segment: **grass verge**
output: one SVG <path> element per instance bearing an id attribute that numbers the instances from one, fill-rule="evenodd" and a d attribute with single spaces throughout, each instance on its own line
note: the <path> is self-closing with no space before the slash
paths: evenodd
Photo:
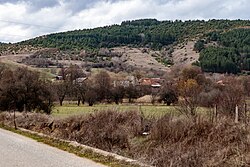
<path id="1" fill-rule="evenodd" d="M 140 167 L 140 165 L 135 165 L 124 161 L 118 160 L 111 156 L 105 156 L 92 151 L 93 150 L 87 149 L 85 149 L 79 146 L 77 147 L 70 144 L 70 142 L 68 142 L 53 138 L 44 136 L 40 136 L 40 135 L 22 131 L 18 129 L 0 124 L 0 128 L 25 136 L 33 139 L 37 141 L 57 148 L 74 154 L 80 157 L 84 157 L 85 158 L 90 159 L 98 163 L 99 163 L 112 167 Z"/>

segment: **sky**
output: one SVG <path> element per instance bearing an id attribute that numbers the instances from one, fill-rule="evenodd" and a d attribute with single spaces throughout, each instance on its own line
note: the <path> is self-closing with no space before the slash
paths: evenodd
<path id="1" fill-rule="evenodd" d="M 250 0 L 0 0 L 0 42 L 10 42 L 12 43 L 43 35 L 58 32 L 78 29 L 91 28 L 115 24 L 119 24 L 123 21 L 128 20 L 133 20 L 147 18 L 155 18 L 159 20 L 195 20 L 200 19 L 204 20 L 215 19 L 237 19 L 250 20 L 250 14 L 249 10 L 250 4 Z"/>

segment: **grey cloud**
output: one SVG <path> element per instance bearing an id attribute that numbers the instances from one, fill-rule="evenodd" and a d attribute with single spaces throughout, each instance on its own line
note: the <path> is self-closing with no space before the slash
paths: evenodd
<path id="1" fill-rule="evenodd" d="M 125 1 L 123 0 L 80 0 L 82 1 L 76 0 L 63 0 L 63 1 L 66 5 L 69 10 L 72 10 L 70 11 L 74 14 L 77 13 L 86 9 L 88 9 L 92 7 L 96 4 L 102 2 L 111 3 L 115 3 L 121 1 Z"/>
<path id="2" fill-rule="evenodd" d="M 118 24 L 125 20 L 130 20 L 144 18 L 155 18 L 161 20 L 174 20 L 179 19 L 183 20 L 204 19 L 250 19 L 250 11 L 249 13 L 250 0 L 169 0 L 0 0 L 0 19 L 4 20 L 15 21 L 16 23 L 12 23 L 0 22 L 0 29 L 2 34 L 0 34 L 0 41 L 12 41 L 10 42 L 19 41 L 25 39 L 22 36 L 34 37 L 39 35 L 46 34 L 59 30 L 61 31 L 77 29 L 90 28 L 112 24 Z M 15 38 L 10 35 L 5 37 L 4 34 L 9 32 L 13 32 L 17 35 Z M 27 25 L 17 24 L 20 23 L 27 23 Z M 52 26 L 54 29 L 47 28 Z M 35 25 L 42 25 L 40 26 L 33 26 Z"/>
<path id="3" fill-rule="evenodd" d="M 83 10 L 88 9 L 92 7 L 97 3 L 101 2 L 112 3 L 118 2 L 124 0 L 0 0 L 0 4 L 7 3 L 17 4 L 18 3 L 26 3 L 28 4 L 28 8 L 30 12 L 35 12 L 36 10 L 40 10 L 43 8 L 49 8 L 57 6 L 59 6 L 61 2 L 65 4 L 67 9 L 71 11 L 73 15 L 74 14 L 77 13 Z"/>
<path id="4" fill-rule="evenodd" d="M 29 0 L 28 2 L 33 6 L 37 8 L 52 7 L 58 5 L 59 5 L 59 4 L 58 0 Z"/>
<path id="5" fill-rule="evenodd" d="M 0 3 L 16 3 L 20 0 L 0 0 Z"/>
<path id="6" fill-rule="evenodd" d="M 32 10 L 36 10 L 41 9 L 47 7 L 53 7 L 57 5 L 59 5 L 59 1 L 57 0 L 0 0 L 0 4 L 9 3 L 15 4 L 22 3 L 26 3 L 30 5 L 28 7 Z"/>
<path id="7" fill-rule="evenodd" d="M 76 13 L 85 9 L 89 8 L 94 4 L 99 1 L 97 0 L 83 0 L 80 2 L 77 0 L 64 0 L 64 2 L 66 5 L 68 9 L 72 11 L 72 13 Z"/>

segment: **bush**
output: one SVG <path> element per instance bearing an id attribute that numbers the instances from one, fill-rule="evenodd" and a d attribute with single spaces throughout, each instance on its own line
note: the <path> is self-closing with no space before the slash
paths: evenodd
<path id="1" fill-rule="evenodd" d="M 139 113 L 135 111 L 123 112 L 109 110 L 107 111 L 102 111 L 91 114 L 87 116 L 74 116 L 64 119 L 54 120 L 53 117 L 47 115 L 35 113 L 22 114 L 18 113 L 16 121 L 18 126 L 24 128 L 53 135 L 54 136 L 60 138 L 77 141 L 77 142 L 95 147 L 109 151 L 114 150 L 118 151 L 124 149 L 130 149 L 130 139 L 140 134 L 142 129 L 142 124 L 141 122 L 142 118 Z M 11 115 L 7 121 L 8 125 L 12 125 L 13 123 Z M 1 115 L 0 120 L 6 120 L 5 115 Z"/>
<path id="2" fill-rule="evenodd" d="M 132 112 L 103 111 L 102 112 L 98 112 L 90 115 L 85 118 L 82 123 L 78 135 L 75 137 L 78 142 L 94 146 L 105 150 L 122 149 L 129 148 L 130 144 L 129 139 L 134 137 L 140 133 L 141 127 L 141 119 L 140 115 L 136 112 L 130 111 Z"/>
<path id="3" fill-rule="evenodd" d="M 151 130 L 151 133 L 147 140 L 133 148 L 133 152 L 137 154 L 135 157 L 139 158 L 143 157 L 144 161 L 150 162 L 154 166 L 161 166 L 159 167 L 171 166 L 236 166 L 240 164 L 247 164 L 247 159 L 240 159 L 240 156 L 246 156 L 250 150 L 249 143 L 247 140 L 247 130 L 241 125 L 235 125 L 231 120 L 223 119 L 219 120 L 218 123 L 214 123 L 210 122 L 205 119 L 200 119 L 200 121 L 196 123 L 183 118 L 176 119 L 171 117 L 170 115 L 167 115 L 155 121 Z"/>

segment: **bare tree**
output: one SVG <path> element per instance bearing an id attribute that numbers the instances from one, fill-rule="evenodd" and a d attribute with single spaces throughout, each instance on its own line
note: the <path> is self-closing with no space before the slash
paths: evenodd
<path id="1" fill-rule="evenodd" d="M 56 92 L 60 104 L 61 106 L 66 96 L 73 100 L 77 100 L 78 101 L 78 105 L 80 105 L 80 101 L 84 102 L 84 94 L 86 90 L 84 86 L 84 83 L 79 81 L 79 77 L 81 79 L 86 76 L 82 69 L 80 68 L 76 65 L 70 65 L 70 66 L 66 68 L 62 67 L 60 73 L 64 79 L 59 81 L 54 84 Z"/>
<path id="2" fill-rule="evenodd" d="M 132 103 L 135 98 L 138 98 L 139 93 L 137 87 L 131 84 L 129 86 L 125 88 L 125 97 L 127 97 L 129 101 L 129 103 Z"/>
<path id="3" fill-rule="evenodd" d="M 183 80 L 194 79 L 197 81 L 197 76 L 198 78 L 199 74 L 202 74 L 202 72 L 201 68 L 200 68 L 196 66 L 189 66 L 191 67 L 187 67 L 182 70 L 181 75 Z"/>
<path id="4" fill-rule="evenodd" d="M 72 86 L 71 90 L 74 97 L 76 97 L 77 101 L 77 105 L 79 106 L 82 100 L 82 104 L 84 104 L 85 100 L 85 96 L 87 89 L 86 83 L 84 82 L 77 82 Z"/>
<path id="5" fill-rule="evenodd" d="M 112 101 L 113 101 L 117 104 L 121 103 L 123 98 L 124 98 L 125 94 L 125 88 L 122 86 L 116 86 L 118 87 L 113 87 L 111 90 L 111 97 Z"/>
<path id="6" fill-rule="evenodd" d="M 188 79 L 187 81 L 183 81 L 183 80 L 178 83 L 178 88 L 179 94 L 181 98 L 178 103 L 179 105 L 177 108 L 180 112 L 184 114 L 188 117 L 190 118 L 190 117 L 195 121 L 196 121 L 197 113 L 197 109 L 199 105 L 200 100 L 199 95 L 200 94 L 202 90 L 200 85 L 198 85 L 197 81 L 193 79 Z"/>
<path id="7" fill-rule="evenodd" d="M 63 102 L 69 90 L 69 86 L 68 82 L 64 81 L 58 81 L 60 82 L 55 82 L 54 85 L 55 92 L 60 104 L 61 107 L 63 104 Z"/>
<path id="8" fill-rule="evenodd" d="M 173 103 L 179 102 L 178 101 L 178 91 L 176 87 L 176 86 L 169 82 L 170 83 L 166 83 L 161 89 L 159 94 L 160 96 L 160 97 L 159 101 L 162 102 L 162 101 L 169 106 L 170 105 Z"/>
<path id="9" fill-rule="evenodd" d="M 96 102 L 97 101 L 97 97 L 98 95 L 93 83 L 93 81 L 89 80 L 86 82 L 86 91 L 84 97 L 84 98 L 89 105 L 89 106 L 93 106 Z"/>
<path id="10" fill-rule="evenodd" d="M 230 84 L 226 84 L 223 89 L 220 97 L 219 102 L 220 112 L 227 115 L 234 117 L 235 115 L 235 110 L 236 106 L 243 106 L 245 102 L 244 89 L 244 88 L 240 82 L 233 78 L 232 78 L 228 80 L 228 83 Z"/>
<path id="11" fill-rule="evenodd" d="M 0 82 L 0 110 L 5 111 L 14 111 L 14 124 L 16 129 L 15 114 L 16 110 L 21 112 L 25 110 L 26 111 L 30 111 L 37 110 L 42 111 L 48 114 L 52 113 L 50 112 L 53 105 L 52 96 L 53 96 L 47 85 L 48 83 L 40 79 L 39 73 L 31 71 L 26 68 L 19 68 L 14 71 L 7 69 L 2 72 L 2 76 Z"/>
<path id="12" fill-rule="evenodd" d="M 111 85 L 111 79 L 109 75 L 106 71 L 100 71 L 100 73 L 96 74 L 94 78 L 95 85 L 95 89 L 97 93 L 98 91 L 98 100 L 100 101 L 104 101 L 102 100 L 107 99 L 110 93 Z"/>

